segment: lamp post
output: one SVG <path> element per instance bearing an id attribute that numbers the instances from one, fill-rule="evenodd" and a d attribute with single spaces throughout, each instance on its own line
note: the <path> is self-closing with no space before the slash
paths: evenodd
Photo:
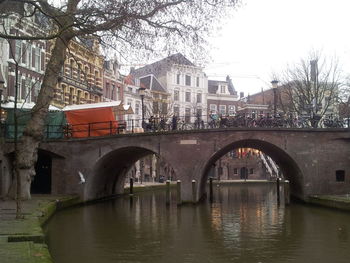
<path id="1" fill-rule="evenodd" d="M 145 129 L 145 125 L 144 114 L 145 114 L 144 109 L 144 101 L 145 93 L 145 89 L 144 87 L 140 87 L 139 90 L 139 94 L 141 98 L 141 106 L 142 122 L 142 128 Z"/>
<path id="2" fill-rule="evenodd" d="M 3 76 L 1 71 L 1 67 L 0 69 L 0 121 L 2 121 L 2 112 L 3 114 L 2 108 L 2 104 L 1 106 L 2 100 L 2 96 L 4 88 L 5 80 L 4 82 Z"/>
<path id="3" fill-rule="evenodd" d="M 5 112 L 3 112 L 2 105 L 2 96 L 4 87 L 4 83 L 5 83 L 2 76 L 1 72 L 1 68 L 0 70 L 0 138 L 3 135 L 2 132 L 3 119 L 5 119 L 6 115 L 5 116 Z"/>
<path id="4" fill-rule="evenodd" d="M 274 103 L 274 118 L 276 118 L 277 112 L 277 93 L 278 81 L 276 80 L 272 80 L 271 82 L 273 91 Z"/>

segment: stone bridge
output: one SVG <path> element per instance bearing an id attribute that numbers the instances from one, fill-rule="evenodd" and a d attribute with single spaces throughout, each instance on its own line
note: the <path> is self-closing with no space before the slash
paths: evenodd
<path id="1" fill-rule="evenodd" d="M 129 134 L 81 139 L 72 139 L 42 142 L 40 146 L 41 151 L 51 156 L 52 160 L 52 194 L 78 194 L 85 200 L 90 200 L 107 197 L 123 192 L 124 180 L 128 169 L 139 159 L 151 153 L 157 154 L 174 169 L 177 179 L 182 180 L 181 196 L 183 201 L 192 201 L 192 195 L 191 180 L 197 180 L 196 196 L 198 201 L 206 192 L 206 184 L 209 172 L 213 164 L 230 150 L 241 147 L 255 148 L 267 154 L 277 163 L 286 179 L 290 180 L 291 193 L 296 197 L 307 201 L 308 195 L 325 194 L 344 194 L 350 192 L 350 132 L 346 129 L 289 129 L 234 128 L 224 129 L 189 131 L 177 131 L 165 133 L 149 133 Z M 79 171 L 86 177 L 86 184 L 79 184 Z"/>

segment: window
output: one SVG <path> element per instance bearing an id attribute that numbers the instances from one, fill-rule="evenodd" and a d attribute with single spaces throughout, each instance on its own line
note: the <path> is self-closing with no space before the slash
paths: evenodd
<path id="1" fill-rule="evenodd" d="M 199 77 L 196 77 L 196 87 L 199 87 Z"/>
<path id="2" fill-rule="evenodd" d="M 97 86 L 99 74 L 98 75 L 98 71 L 95 71 L 94 84 Z"/>
<path id="3" fill-rule="evenodd" d="M 185 121 L 186 123 L 190 123 L 190 108 L 186 108 L 185 111 Z"/>
<path id="4" fill-rule="evenodd" d="M 187 102 L 191 102 L 191 92 L 187 91 L 186 90 L 185 97 L 185 101 Z"/>
<path id="5" fill-rule="evenodd" d="M 162 103 L 161 106 L 162 106 L 161 113 L 164 115 L 166 115 L 168 110 L 168 106 L 167 103 Z"/>
<path id="6" fill-rule="evenodd" d="M 159 112 L 159 106 L 158 101 L 153 101 L 153 112 L 154 114 L 158 114 Z"/>
<path id="7" fill-rule="evenodd" d="M 73 78 L 74 72 L 74 61 L 72 60 L 70 60 L 70 77 Z"/>
<path id="8" fill-rule="evenodd" d="M 78 64 L 77 75 L 77 79 L 79 80 L 83 80 L 83 78 L 81 76 L 82 71 L 81 68 L 82 68 L 81 64 Z"/>
<path id="9" fill-rule="evenodd" d="M 120 94 L 121 88 L 119 87 L 117 87 L 116 100 L 119 100 L 120 96 Z"/>
<path id="10" fill-rule="evenodd" d="M 115 99 L 115 95 L 114 97 L 115 91 L 115 86 L 116 85 L 112 84 L 111 98 L 113 101 Z"/>
<path id="11" fill-rule="evenodd" d="M 70 88 L 69 99 L 69 104 L 72 105 L 73 103 L 74 88 Z"/>
<path id="12" fill-rule="evenodd" d="M 180 84 L 180 75 L 179 72 L 176 76 L 176 84 Z"/>
<path id="13" fill-rule="evenodd" d="M 191 86 L 191 76 L 190 75 L 186 75 L 185 80 L 185 85 L 187 86 Z"/>
<path id="14" fill-rule="evenodd" d="M 227 114 L 226 113 L 226 105 L 219 105 L 219 113 L 223 115 Z"/>
<path id="15" fill-rule="evenodd" d="M 179 90 L 174 90 L 174 101 L 179 101 Z"/>
<path id="16" fill-rule="evenodd" d="M 202 94 L 201 93 L 197 93 L 197 103 L 201 103 L 202 101 Z"/>
<path id="17" fill-rule="evenodd" d="M 35 51 L 35 67 L 36 71 L 40 71 L 41 67 L 40 65 L 41 63 L 40 53 L 41 53 L 39 48 L 36 48 Z"/>
<path id="18" fill-rule="evenodd" d="M 339 182 L 344 182 L 345 180 L 345 171 L 343 170 L 337 170 L 336 173 L 336 181 Z"/>
<path id="19" fill-rule="evenodd" d="M 238 169 L 236 168 L 234 168 L 234 174 L 237 175 L 238 173 Z"/>
<path id="20" fill-rule="evenodd" d="M 61 87 L 61 102 L 64 102 L 65 100 L 65 90 L 66 86 L 62 84 Z"/>
<path id="21" fill-rule="evenodd" d="M 140 104 L 137 102 L 135 105 L 135 114 L 138 115 L 140 114 Z"/>
<path id="22" fill-rule="evenodd" d="M 254 120 L 256 117 L 256 111 L 254 110 L 253 109 L 251 115 Z"/>
<path id="23" fill-rule="evenodd" d="M 202 109 L 201 108 L 197 108 L 196 112 L 196 116 L 201 118 L 202 116 Z"/>
<path id="24" fill-rule="evenodd" d="M 233 105 L 229 105 L 228 108 L 228 114 L 231 116 L 235 114 L 235 106 Z"/>
<path id="25" fill-rule="evenodd" d="M 35 68 L 35 55 L 36 51 L 35 47 L 32 47 L 31 50 L 31 60 L 32 68 Z"/>
<path id="26" fill-rule="evenodd" d="M 220 88 L 220 92 L 222 93 L 226 93 L 226 86 L 225 85 L 221 85 Z"/>
<path id="27" fill-rule="evenodd" d="M 110 84 L 108 83 L 106 83 L 106 87 L 105 96 L 106 98 L 110 98 Z"/>
<path id="28" fill-rule="evenodd" d="M 217 111 L 217 105 L 215 104 L 210 104 L 210 113 L 216 113 Z"/>
<path id="29" fill-rule="evenodd" d="M 26 44 L 24 43 L 22 43 L 22 50 L 20 51 L 22 51 L 21 55 L 22 63 L 25 64 L 26 64 L 26 57 L 27 59 L 26 52 Z"/>
<path id="30" fill-rule="evenodd" d="M 179 116 L 180 111 L 179 110 L 179 106 L 174 106 L 173 111 L 174 111 L 174 115 Z"/>
<path id="31" fill-rule="evenodd" d="M 249 172 L 250 174 L 254 174 L 254 169 L 252 168 L 250 168 Z"/>
<path id="32" fill-rule="evenodd" d="M 83 91 L 79 90 L 77 92 L 77 104 L 80 104 L 81 102 L 81 96 L 82 92 Z"/>
<path id="33" fill-rule="evenodd" d="M 128 92 L 133 93 L 133 88 L 132 87 L 128 87 Z"/>
<path id="34" fill-rule="evenodd" d="M 35 82 L 34 82 L 31 84 L 32 94 L 33 99 L 36 103 L 36 100 L 39 94 L 41 87 L 41 82 L 37 81 Z M 63 95 L 64 97 L 64 92 Z"/>
<path id="35" fill-rule="evenodd" d="M 22 54 L 21 51 L 22 41 L 20 40 L 15 40 L 15 59 L 19 64 L 20 62 Z"/>
<path id="36" fill-rule="evenodd" d="M 25 94 L 26 98 L 26 102 L 30 103 L 32 100 L 32 80 L 29 78 L 27 78 L 25 82 L 25 86 L 26 90 L 25 93 L 26 95 Z"/>

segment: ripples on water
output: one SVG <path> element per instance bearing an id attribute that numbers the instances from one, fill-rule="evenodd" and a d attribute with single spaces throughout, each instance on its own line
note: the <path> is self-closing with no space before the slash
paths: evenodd
<path id="1" fill-rule="evenodd" d="M 55 263 L 71 263 L 82 262 L 86 263 L 133 262 L 235 262 L 254 263 L 273 262 L 350 263 L 350 214 L 321 208 L 298 205 L 294 204 L 286 207 L 277 207 L 275 185 L 257 184 L 219 186 L 214 189 L 214 200 L 212 204 L 206 202 L 196 206 L 176 206 L 176 195 L 172 192 L 172 202 L 169 208 L 165 206 L 165 192 L 144 193 L 134 196 L 132 202 L 127 198 L 61 211 L 50 221 L 46 228 L 49 247 Z"/>

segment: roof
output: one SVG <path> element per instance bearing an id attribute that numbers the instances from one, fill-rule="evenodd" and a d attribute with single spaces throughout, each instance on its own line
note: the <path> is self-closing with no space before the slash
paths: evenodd
<path id="1" fill-rule="evenodd" d="M 153 91 L 161 92 L 166 93 L 166 91 L 158 80 L 154 75 L 149 75 L 140 78 L 140 86 L 150 90 Z"/>
<path id="2" fill-rule="evenodd" d="M 62 110 L 65 111 L 78 110 L 95 108 L 112 107 L 114 107 L 123 106 L 121 101 L 111 101 L 109 102 L 104 102 L 87 104 L 69 105 L 64 107 Z"/>
<path id="3" fill-rule="evenodd" d="M 133 69 L 131 73 L 132 74 L 138 77 L 143 76 L 147 74 L 152 74 L 156 76 L 157 77 L 163 73 L 170 67 L 175 64 L 184 65 L 195 67 L 195 65 L 182 54 L 181 53 L 177 53 L 163 59 L 147 65 L 143 67 L 137 69 Z"/>
<path id="4" fill-rule="evenodd" d="M 32 109 L 35 105 L 35 103 L 22 103 L 18 102 L 17 104 L 17 108 L 20 109 Z M 15 105 L 16 104 L 12 101 L 9 102 L 1 104 L 1 107 L 7 109 L 13 109 Z M 61 111 L 61 109 L 52 105 L 49 105 L 49 111 Z"/>
<path id="5" fill-rule="evenodd" d="M 237 95 L 237 92 L 234 87 L 232 81 L 228 75 L 226 78 L 226 80 L 218 81 L 220 80 L 208 80 L 208 90 L 209 94 L 216 94 L 218 89 L 219 84 L 223 83 L 227 85 L 230 95 Z"/>

